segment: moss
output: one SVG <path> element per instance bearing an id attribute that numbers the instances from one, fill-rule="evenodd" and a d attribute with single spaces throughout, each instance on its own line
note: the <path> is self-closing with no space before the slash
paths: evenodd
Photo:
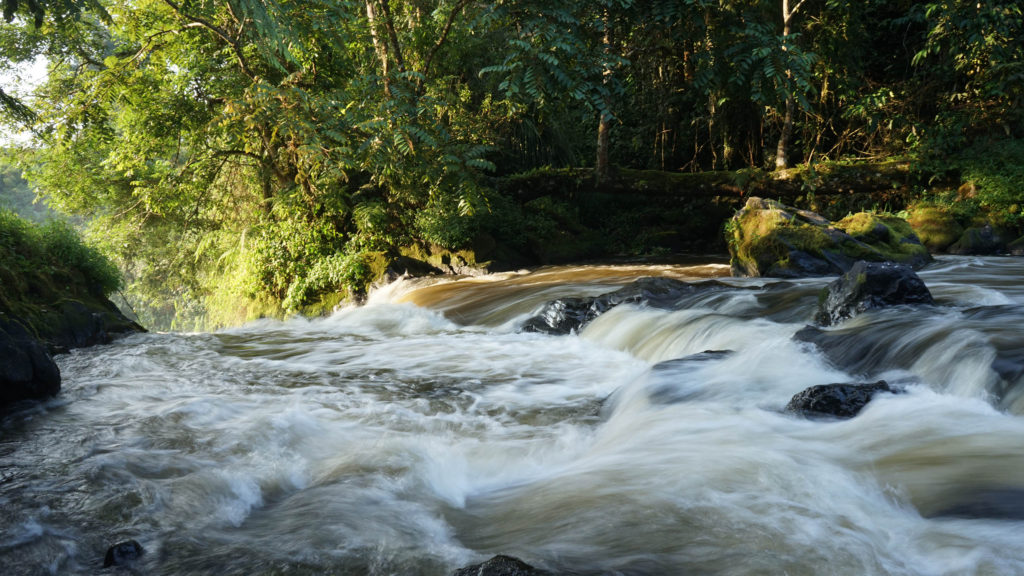
<path id="1" fill-rule="evenodd" d="M 964 229 L 949 210 L 932 204 L 921 203 L 911 208 L 908 212 L 908 222 L 920 240 L 929 250 L 939 252 L 944 251 L 962 236 Z"/>
<path id="2" fill-rule="evenodd" d="M 918 258 L 930 259 L 928 249 L 921 243 L 908 222 L 894 215 L 864 212 L 851 215 L 836 223 L 836 228 L 844 231 L 856 240 L 870 245 L 871 250 L 858 249 L 854 246 L 848 246 L 853 257 L 869 260 L 887 260 L 901 262 Z"/>
<path id="3" fill-rule="evenodd" d="M 891 215 L 871 213 L 856 213 L 834 224 L 816 214 L 797 210 L 769 200 L 750 198 L 745 207 L 736 214 L 725 229 L 734 272 L 743 275 L 797 276 L 840 272 L 857 260 L 902 262 L 917 266 L 929 260 L 928 251 L 917 240 L 908 224 L 900 218 Z"/>

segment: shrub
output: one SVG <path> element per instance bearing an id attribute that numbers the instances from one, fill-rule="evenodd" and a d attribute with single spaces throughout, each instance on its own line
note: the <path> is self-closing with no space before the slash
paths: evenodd
<path id="1" fill-rule="evenodd" d="M 62 294 L 79 289 L 97 295 L 105 295 L 121 288 L 121 274 L 117 267 L 97 249 L 85 242 L 79 233 L 68 223 L 56 220 L 40 225 L 34 224 L 7 210 L 0 209 L 0 276 L 3 280 L 3 295 L 8 304 L 19 298 L 38 298 L 45 293 L 51 295 Z"/>
<path id="2" fill-rule="evenodd" d="M 41 228 L 44 251 L 57 268 L 69 268 L 81 274 L 89 290 L 97 294 L 107 295 L 119 289 L 122 281 L 121 273 L 113 263 L 97 249 L 84 242 L 80 234 L 69 224 L 61 220 L 51 220 Z"/>

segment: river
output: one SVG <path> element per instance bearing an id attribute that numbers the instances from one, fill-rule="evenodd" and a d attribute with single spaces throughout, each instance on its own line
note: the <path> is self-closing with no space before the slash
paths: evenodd
<path id="1" fill-rule="evenodd" d="M 324 574 L 441 576 L 501 552 L 562 574 L 906 575 L 1024 574 L 1024 381 L 1024 259 L 948 257 L 920 271 L 938 305 L 872 311 L 823 332 L 836 343 L 829 351 L 792 337 L 812 321 L 823 280 L 730 279 L 725 264 L 617 265 L 557 268 L 457 280 L 403 280 L 374 292 L 367 304 L 314 320 L 262 321 L 214 333 L 143 334 L 57 357 L 65 382 L 58 398 L 6 414 L 0 422 L 0 570 L 6 575 L 131 573 L 102 568 L 104 552 L 114 542 L 135 538 L 147 551 L 132 570 L 139 574 L 281 575 Z M 729 287 L 696 294 L 673 310 L 621 304 L 570 336 L 520 332 L 523 322 L 551 299 L 605 294 L 642 276 L 666 276 L 697 283 L 714 277 Z M 850 420 L 808 420 L 782 411 L 792 395 L 815 384 L 880 380 L 901 384 L 904 394 L 881 394 Z M 668 362 L 710 350 L 734 351 Z"/>

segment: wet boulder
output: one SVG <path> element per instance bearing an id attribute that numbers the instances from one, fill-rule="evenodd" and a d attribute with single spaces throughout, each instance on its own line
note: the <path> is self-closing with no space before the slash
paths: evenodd
<path id="1" fill-rule="evenodd" d="M 820 325 L 825 326 L 833 325 L 871 309 L 910 304 L 935 304 L 932 295 L 922 280 L 909 266 L 885 262 L 868 262 L 860 261 L 855 264 L 845 273 L 826 287 L 823 291 L 815 321 Z"/>
<path id="2" fill-rule="evenodd" d="M 113 566 L 127 566 L 132 564 L 138 560 L 144 553 L 143 547 L 136 540 L 128 540 L 116 544 L 110 547 L 107 551 L 105 556 L 103 565 L 105 568 Z"/>
<path id="3" fill-rule="evenodd" d="M 0 315 L 0 391 L 0 406 L 31 399 L 44 399 L 55 395 L 60 391 L 61 378 L 59 369 L 44 345 L 35 338 L 19 323 Z"/>
<path id="4" fill-rule="evenodd" d="M 704 392 L 700 388 L 688 385 L 686 376 L 705 366 L 728 358 L 735 353 L 730 350 L 707 350 L 702 352 L 678 358 L 657 363 L 651 368 L 651 380 L 649 386 L 650 401 L 662 404 L 667 404 L 690 401 L 700 397 Z"/>
<path id="5" fill-rule="evenodd" d="M 524 323 L 521 330 L 525 332 L 538 332 L 552 334 L 568 334 L 579 330 L 585 325 L 612 308 L 621 304 L 640 304 L 663 309 L 672 309 L 681 305 L 687 297 L 701 294 L 708 291 L 726 289 L 728 285 L 715 281 L 707 281 L 696 283 L 689 283 L 665 277 L 649 277 L 640 279 L 622 288 L 596 297 L 578 298 L 565 298 L 552 301 L 544 305 L 539 312 Z"/>
<path id="6" fill-rule="evenodd" d="M 1020 521 L 1024 519 L 1024 489 L 998 489 L 982 490 L 961 499 L 946 508 L 929 515 L 929 517 L 945 517 L 971 519 L 992 519 Z"/>
<path id="7" fill-rule="evenodd" d="M 726 237 L 734 276 L 764 276 L 788 278 L 842 274 L 860 260 L 879 262 L 898 262 L 917 268 L 931 261 L 931 256 L 906 222 L 898 217 L 871 213 L 857 213 L 834 223 L 815 213 L 790 207 L 773 200 L 751 197 L 726 225 Z"/>
<path id="8" fill-rule="evenodd" d="M 451 576 L 554 576 L 549 572 L 537 569 L 514 557 L 498 555 L 480 564 L 465 567 L 455 571 Z"/>
<path id="9" fill-rule="evenodd" d="M 568 334 L 579 329 L 585 324 L 595 318 L 606 310 L 599 310 L 596 304 L 597 298 L 564 298 L 549 302 L 534 316 L 527 320 L 520 330 L 526 332 L 538 332 L 552 334 Z"/>
<path id="10" fill-rule="evenodd" d="M 881 392 L 894 393 L 899 390 L 892 388 L 884 379 L 874 383 L 861 383 L 849 384 L 840 383 L 812 386 L 793 396 L 785 408 L 786 412 L 812 418 L 817 417 L 851 418 L 857 415 L 876 394 Z"/>

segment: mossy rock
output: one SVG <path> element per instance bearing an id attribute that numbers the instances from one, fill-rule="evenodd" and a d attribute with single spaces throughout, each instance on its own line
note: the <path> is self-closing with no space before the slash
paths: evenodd
<path id="1" fill-rule="evenodd" d="M 933 252 L 944 252 L 962 236 L 964 229 L 948 210 L 934 205 L 926 204 L 920 204 L 910 209 L 907 221 L 924 246 Z"/>
<path id="2" fill-rule="evenodd" d="M 800 277 L 839 274 L 845 272 L 857 261 L 894 262 L 920 267 L 931 260 L 928 250 L 922 245 L 906 222 L 894 216 L 859 212 L 833 224 L 814 212 L 792 208 L 775 201 L 752 197 L 726 226 L 726 237 L 734 276 Z"/>
<path id="3" fill-rule="evenodd" d="M 956 242 L 949 247 L 949 253 L 959 255 L 991 255 L 1009 252 L 1008 240 L 1012 237 L 1005 231 L 987 224 L 967 228 Z"/>
<path id="4" fill-rule="evenodd" d="M 1024 237 L 1022 237 L 1008 244 L 1007 249 L 1010 254 L 1016 256 L 1024 256 Z"/>
<path id="5" fill-rule="evenodd" d="M 400 257 L 427 264 L 427 270 L 434 270 L 443 273 L 474 276 L 487 273 L 489 262 L 478 262 L 475 252 L 471 249 L 457 250 L 450 250 L 434 244 L 415 244 L 400 248 Z M 381 276 L 386 272 L 388 267 L 384 266 Z M 415 270 L 409 272 L 416 274 Z"/>

